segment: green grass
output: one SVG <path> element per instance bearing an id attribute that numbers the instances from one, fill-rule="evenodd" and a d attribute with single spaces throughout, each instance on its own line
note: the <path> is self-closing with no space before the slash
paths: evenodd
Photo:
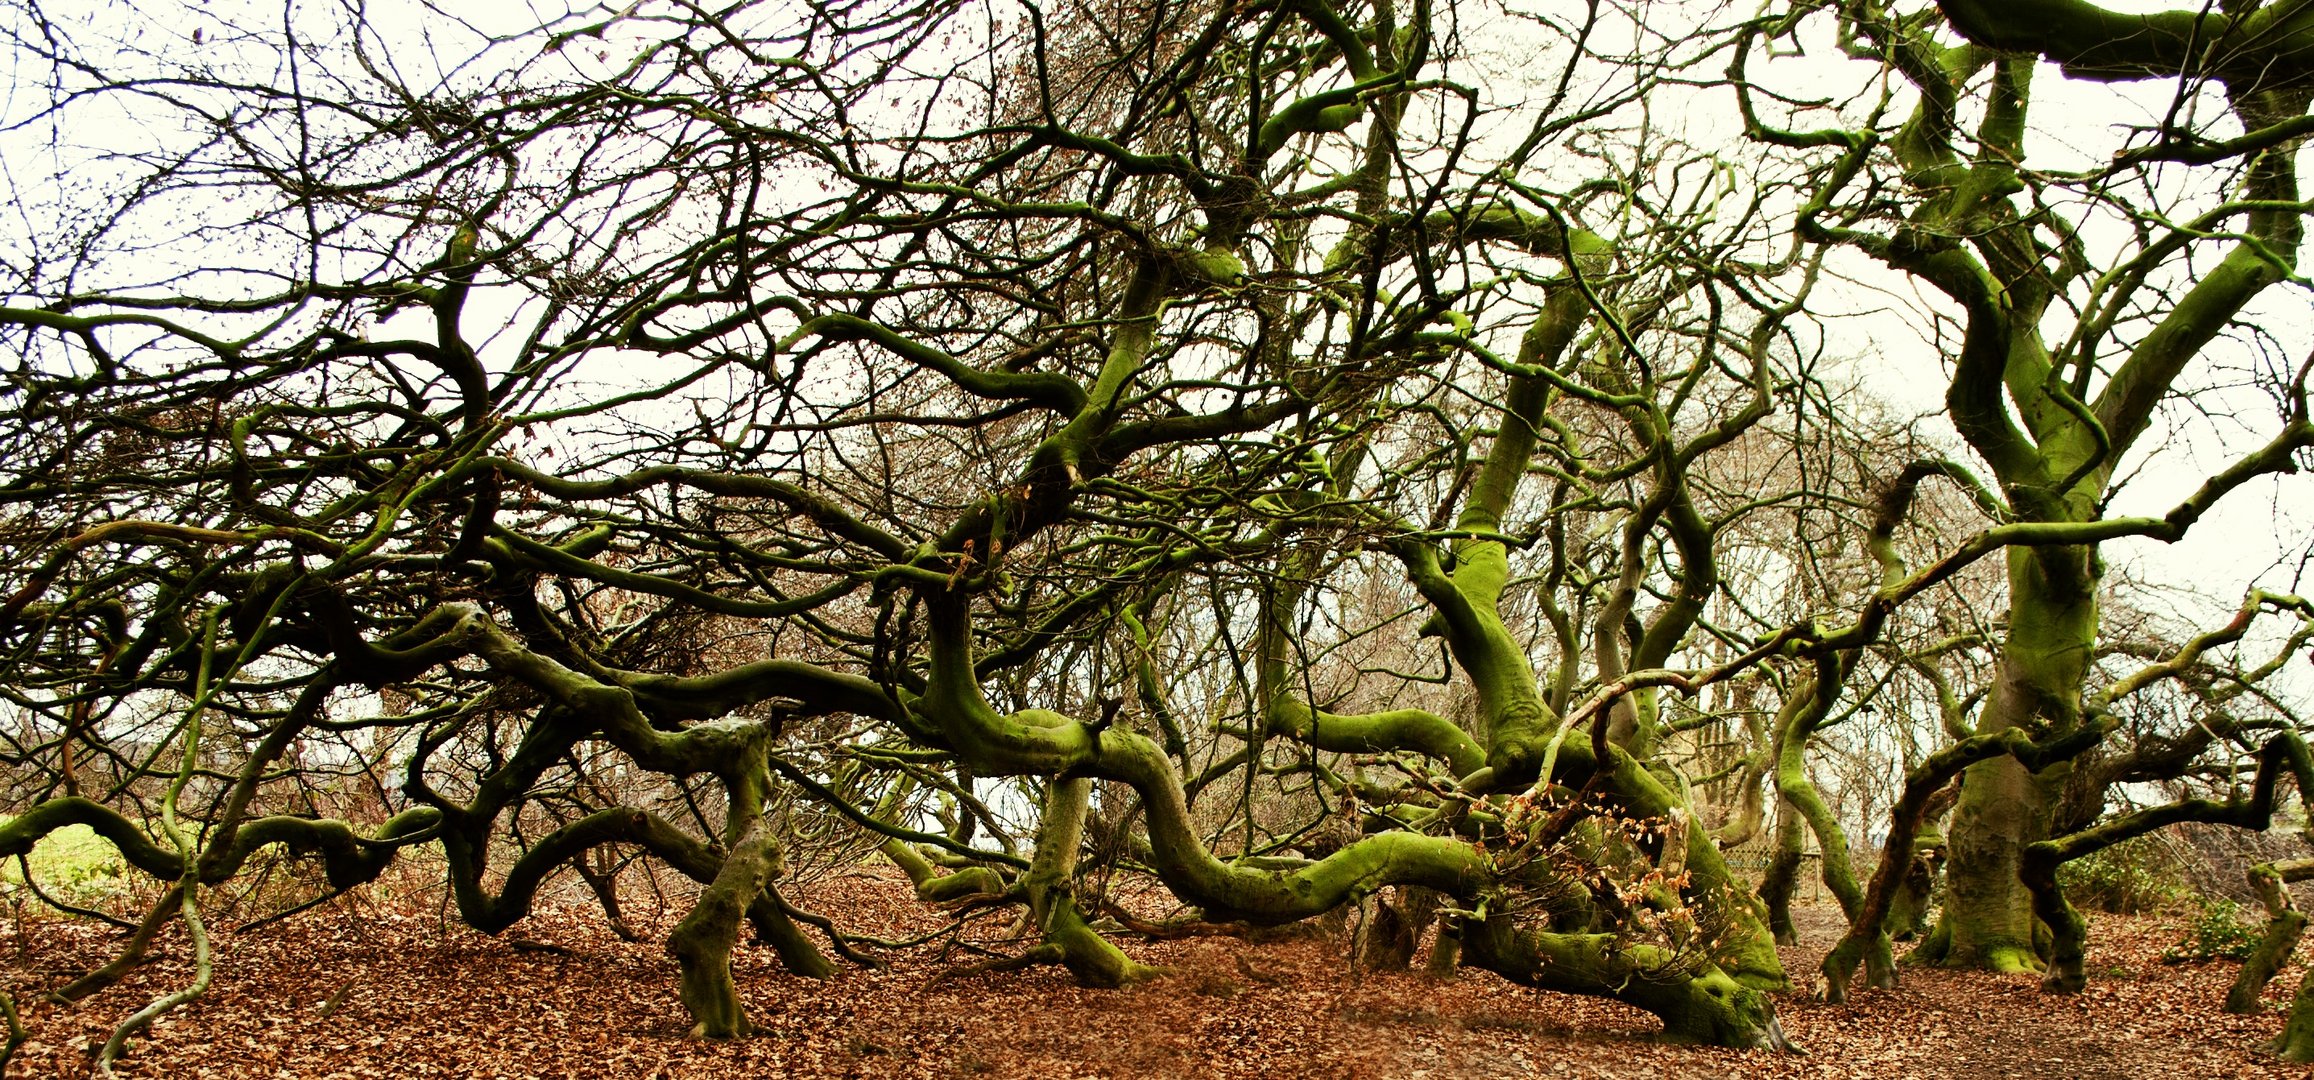
<path id="1" fill-rule="evenodd" d="M 122 889 L 127 868 L 116 849 L 87 826 L 71 825 L 56 830 L 41 840 L 27 856 L 33 876 L 45 892 L 71 903 L 107 897 Z M 23 882 L 23 873 L 16 858 L 0 859 L 0 883 L 15 884 Z M 9 818 L 0 814 L 0 824 Z"/>

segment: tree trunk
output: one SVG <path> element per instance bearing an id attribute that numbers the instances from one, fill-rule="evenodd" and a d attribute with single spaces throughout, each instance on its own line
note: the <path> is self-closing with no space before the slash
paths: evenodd
<path id="1" fill-rule="evenodd" d="M 1778 739 L 1777 787 L 1786 805 L 1805 821 L 1819 842 L 1821 880 L 1834 895 L 1851 928 L 1822 963 L 1824 999 L 1831 1003 L 1847 1001 L 1848 983 L 1859 961 L 1866 966 L 1868 987 L 1886 988 L 1894 985 L 1893 961 L 1887 936 L 1876 923 L 1859 932 L 1863 920 L 1880 918 L 1867 912 L 1867 898 L 1855 877 L 1845 834 L 1832 810 L 1823 802 L 1807 775 L 1805 753 L 1814 725 L 1821 719 L 1830 699 L 1826 696 L 1845 673 L 1845 664 L 1825 664 L 1809 697 L 1811 703 L 1795 710 L 1787 706 L 1791 718 Z"/>
<path id="2" fill-rule="evenodd" d="M 2042 971 L 2045 958 L 2036 942 L 2045 939 L 2018 871 L 2024 847 L 2047 837 L 2049 815 L 2072 767 L 2056 764 L 2036 777 L 2011 756 L 1999 756 L 1968 767 L 1949 835 L 1946 900 L 1938 936 L 1944 939 L 1943 964 L 2011 972 Z M 1994 686 L 1977 730 L 1983 734 L 2023 726 L 2050 735 L 2071 730 L 2078 723 L 2080 695 L 2097 625 L 2095 553 L 2089 548 L 2014 548 L 2009 551 L 2010 624 Z"/>
<path id="3" fill-rule="evenodd" d="M 1359 954 L 1359 963 L 1369 970 L 1403 971 L 1410 967 L 1438 905 L 1438 896 L 1434 891 L 1411 886 L 1389 889 L 1390 895 L 1378 893 L 1369 899 L 1371 909 Z"/>
<path id="4" fill-rule="evenodd" d="M 1892 897 L 1883 926 L 1893 941 L 1908 941 L 1930 932 L 1928 916 L 1948 854 L 1943 822 L 1957 804 L 1960 788 L 1945 787 L 1930 797 L 1922 811 L 1912 845 L 1912 859 L 1901 882 Z"/>
<path id="5" fill-rule="evenodd" d="M 933 863 L 908 843 L 896 838 L 886 839 L 879 850 L 909 878 L 920 902 L 931 904 L 942 904 L 977 896 L 1002 894 L 1006 887 L 1001 876 L 993 869 L 978 866 L 964 868 L 943 876 Z"/>
<path id="6" fill-rule="evenodd" d="M 1547 989 L 1611 998 L 1653 1013 L 1664 1023 L 1664 1036 L 1668 1041 L 1740 1048 L 1789 1049 L 1768 992 L 1743 985 L 1721 969 L 1707 964 L 1692 975 L 1671 976 L 1679 968 L 1663 950 L 1650 946 L 1628 946 L 1609 934 L 1550 934 L 1521 929 L 1509 918 L 1497 917 L 1463 926 L 1466 960 L 1522 984 Z"/>
<path id="7" fill-rule="evenodd" d="M 2294 909 L 2284 909 L 2274 914 L 2260 943 L 2243 965 L 2238 977 L 2229 992 L 2224 1008 L 2229 1013 L 2253 1013 L 2259 1011 L 2262 991 L 2286 962 L 2303 933 L 2307 922 L 2307 915 Z"/>
<path id="8" fill-rule="evenodd" d="M 612 931 L 623 942 L 633 943 L 643 940 L 625 919 L 617 894 L 616 867 L 607 867 L 599 872 L 589 863 L 595 852 L 587 852 L 574 856 L 571 861 L 572 866 L 596 898 Z"/>
<path id="9" fill-rule="evenodd" d="M 1462 954 L 1462 927 L 1460 918 L 1443 918 L 1438 921 L 1438 931 L 1425 966 L 1425 974 L 1432 978 L 1442 980 L 1453 979 L 1459 971 Z"/>
<path id="10" fill-rule="evenodd" d="M 1156 973 L 1132 960 L 1090 927 L 1074 901 L 1073 882 L 1089 804 L 1091 781 L 1083 777 L 1056 778 L 1050 782 L 1031 865 L 1023 881 L 1029 900 L 1031 915 L 1048 945 L 1058 947 L 1061 961 L 1084 986 L 1115 989 L 1147 978 Z"/>
<path id="11" fill-rule="evenodd" d="M 1804 823 L 1797 811 L 1788 804 L 1779 802 L 1775 846 L 1757 894 L 1767 910 L 1767 922 L 1776 945 L 1796 946 L 1796 932 L 1790 912 L 1791 900 L 1797 884 L 1804 850 Z"/>
<path id="12" fill-rule="evenodd" d="M 1925 827 L 1922 834 L 1914 841 L 1912 858 L 1901 883 L 1893 895 L 1882 927 L 1893 941 L 1909 941 L 1928 930 L 1928 913 L 1943 858 L 1944 839 Z"/>
<path id="13" fill-rule="evenodd" d="M 2248 879 L 2268 910 L 2269 923 L 2258 947 L 2245 962 L 2224 1006 L 2231 1013 L 2253 1013 L 2258 1011 L 2263 990 L 2289 958 L 2306 927 L 2309 918 L 2293 906 L 2288 884 L 2314 874 L 2314 860 L 2298 860 L 2289 862 L 2261 864 L 2250 869 Z"/>
<path id="14" fill-rule="evenodd" d="M 693 1018 L 693 1037 L 730 1038 L 748 1035 L 750 1028 L 731 973 L 730 960 L 742 919 L 779 871 L 779 852 L 761 813 L 768 782 L 766 768 L 758 761 L 751 772 L 725 777 L 730 791 L 726 835 L 730 849 L 714 879 L 703 890 L 693 908 L 671 933 L 666 947 L 680 965 L 679 998 Z"/>
<path id="15" fill-rule="evenodd" d="M 2297 991 L 2283 1032 L 2274 1045 L 2275 1052 L 2285 1060 L 2296 1062 L 2314 1062 L 2314 968 L 2310 968 Z"/>
<path id="16" fill-rule="evenodd" d="M 774 948 L 787 972 L 801 977 L 819 979 L 831 977 L 835 972 L 835 966 L 788 916 L 775 899 L 773 890 L 767 885 L 748 906 L 747 916 L 759 940 Z"/>

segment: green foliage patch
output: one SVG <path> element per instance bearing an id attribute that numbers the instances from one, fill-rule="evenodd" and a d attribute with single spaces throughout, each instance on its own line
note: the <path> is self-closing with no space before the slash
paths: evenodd
<path id="1" fill-rule="evenodd" d="M 2175 859 L 2152 836 L 2134 838 L 2063 864 L 2058 871 L 2058 880 L 2068 899 L 2077 908 L 2121 914 L 2143 914 L 2180 908 L 2192 893 Z"/>
<path id="2" fill-rule="evenodd" d="M 2225 959 L 2237 961 L 2246 960 L 2258 944 L 2262 936 L 2259 929 L 2243 918 L 2240 905 L 2229 899 L 2203 897 L 2200 903 L 2200 910 L 2188 928 L 2186 936 L 2161 954 L 2164 963 L 2181 963 Z"/>
<path id="3" fill-rule="evenodd" d="M 85 903 L 115 895 L 125 887 L 126 865 L 115 847 L 85 825 L 71 825 L 55 830 L 41 840 L 21 863 L 15 858 L 0 859 L 0 880 L 10 892 L 23 885 L 24 865 L 28 864 L 36 884 L 52 896 L 73 903 Z M 8 819 L 0 815 L 0 824 Z"/>

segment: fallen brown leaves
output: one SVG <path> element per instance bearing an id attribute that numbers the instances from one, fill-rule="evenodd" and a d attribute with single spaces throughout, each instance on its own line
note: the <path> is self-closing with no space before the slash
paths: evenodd
<path id="1" fill-rule="evenodd" d="M 448 925 L 437 915 L 345 904 L 241 935 L 220 935 L 217 983 L 208 998 L 163 1020 L 123 1063 L 121 1075 L 202 1078 L 522 1077 L 673 1078 L 721 1076 L 884 1077 L 1659 1077 L 2307 1077 L 2259 1049 L 2280 1030 L 2280 1004 L 2301 973 L 2287 970 L 2270 992 L 2274 1010 L 2242 1018 L 2218 1011 L 2234 965 L 2164 966 L 2157 959 L 2178 928 L 2157 918 L 2098 917 L 2093 928 L 2089 991 L 2075 999 L 2043 996 L 2030 978 L 1905 969 L 1903 985 L 1836 1008 L 1787 994 L 1781 1021 L 1807 1057 L 1670 1046 L 1650 1041 L 1654 1018 L 1610 1002 L 1530 991 L 1474 971 L 1443 985 L 1415 975 L 1349 972 L 1341 941 L 1246 942 L 1208 938 L 1127 947 L 1174 974 L 1124 991 L 1084 991 L 1057 968 L 934 981 L 944 967 L 983 955 L 934 942 L 894 957 L 894 969 L 813 982 L 781 974 L 767 949 L 743 947 L 736 968 L 758 1036 L 725 1044 L 686 1040 L 672 963 L 656 946 L 619 943 L 592 907 L 547 908 L 499 941 Z M 109 955 L 106 928 L 60 920 L 26 920 L 17 935 L 5 977 L 33 1030 L 9 1076 L 80 1077 L 113 1022 L 187 976 L 182 939 L 122 984 L 76 1007 L 42 1003 L 33 996 Z M 946 917 L 914 904 L 896 881 L 867 876 L 824 881 L 802 900 L 856 931 L 897 936 L 936 929 Z M 1806 932 L 1812 946 L 1785 952 L 1793 972 L 1806 974 L 1838 928 L 1820 911 Z M 975 923 L 981 947 L 1001 947 L 1002 916 Z"/>

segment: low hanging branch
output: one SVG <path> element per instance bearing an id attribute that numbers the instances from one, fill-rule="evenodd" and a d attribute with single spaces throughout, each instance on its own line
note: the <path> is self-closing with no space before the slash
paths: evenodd
<path id="1" fill-rule="evenodd" d="M 2019 873 L 2032 895 L 2036 915 L 2049 926 L 2054 937 L 2052 964 L 2043 988 L 2056 993 L 2076 993 L 2085 985 L 2084 952 L 2087 923 L 2066 899 L 2055 872 L 2064 863 L 2172 824 L 2191 821 L 2212 823 L 2262 831 L 2269 829 L 2283 778 L 2294 780 L 2302 801 L 2314 793 L 2314 762 L 2302 737 L 2287 731 L 2272 736 L 2258 752 L 2258 767 L 2249 793 L 2224 801 L 2191 798 L 2141 810 L 2059 838 L 2026 846 Z"/>
<path id="2" fill-rule="evenodd" d="M 1967 766 L 2006 754 L 2013 756 L 2029 770 L 2036 773 L 2077 756 L 2101 742 L 2114 726 L 2109 718 L 2046 743 L 2035 743 L 2026 731 L 2015 728 L 1971 737 L 1932 755 L 1908 774 L 1903 792 L 1890 813 L 1889 836 L 1860 908 L 1851 919 L 1849 928 L 1821 963 L 1828 1002 L 1845 1002 L 1858 964 L 1868 955 L 1889 950 L 1885 923 L 1889 909 L 1911 865 L 1914 842 L 1931 801 Z M 1870 972 L 1869 986 L 1878 990 L 1895 986 L 1894 967 L 1882 967 Z"/>

